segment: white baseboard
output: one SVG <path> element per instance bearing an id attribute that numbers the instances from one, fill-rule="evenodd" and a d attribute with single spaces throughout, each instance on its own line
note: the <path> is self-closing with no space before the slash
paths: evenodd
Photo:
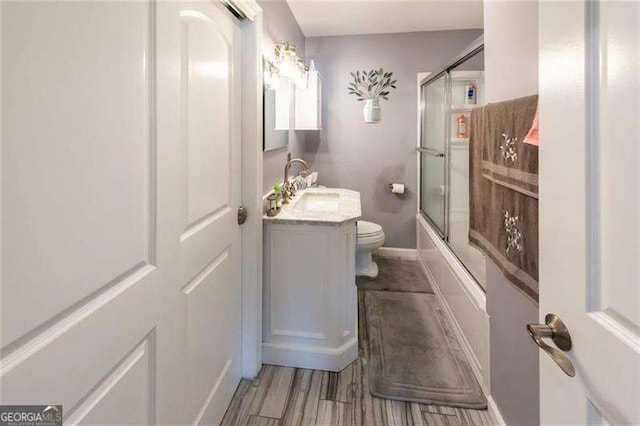
<path id="1" fill-rule="evenodd" d="M 491 395 L 487 396 L 488 404 L 488 411 L 490 415 L 493 419 L 494 420 L 494 424 L 502 426 L 506 426 L 506 423 L 503 418 L 496 404 L 494 399 L 490 396 Z"/>
<path id="2" fill-rule="evenodd" d="M 262 343 L 263 364 L 267 364 L 309 369 L 328 371 L 339 372 L 353 362 L 358 358 L 358 342 L 357 338 L 353 338 L 337 349 L 332 349 L 320 347 L 314 348 L 299 345 L 282 343 Z"/>
<path id="3" fill-rule="evenodd" d="M 394 258 L 398 258 L 410 260 L 417 260 L 417 253 L 416 249 L 404 248 L 385 247 L 381 247 L 375 251 L 375 255 L 376 254 L 382 257 Z"/>

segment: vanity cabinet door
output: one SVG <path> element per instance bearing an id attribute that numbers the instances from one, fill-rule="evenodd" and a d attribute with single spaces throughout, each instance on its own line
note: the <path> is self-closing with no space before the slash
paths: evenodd
<path id="1" fill-rule="evenodd" d="M 355 278 L 355 225 L 353 221 L 339 226 L 331 226 L 284 224 L 265 224 L 265 236 L 263 330 L 263 362 L 269 364 L 334 371 L 340 371 L 357 358 L 357 306 Z"/>

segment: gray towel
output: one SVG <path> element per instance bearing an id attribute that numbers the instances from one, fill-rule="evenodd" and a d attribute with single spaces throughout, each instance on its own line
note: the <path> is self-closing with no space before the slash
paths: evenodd
<path id="1" fill-rule="evenodd" d="M 538 198 L 527 194 L 532 188 L 526 191 L 516 190 L 515 186 L 521 187 L 522 179 L 516 178 L 516 185 L 497 183 L 510 175 L 498 173 L 488 177 L 483 174 L 484 158 L 495 158 L 505 152 L 510 156 L 514 152 L 521 158 L 526 158 L 526 172 L 537 176 L 537 147 L 519 142 L 519 147 L 510 150 L 508 145 L 501 151 L 499 147 L 503 139 L 502 134 L 516 135 L 519 141 L 526 135 L 532 123 L 535 112 L 535 103 L 531 112 L 531 97 L 484 106 L 473 110 L 470 122 L 470 225 L 469 238 L 471 243 L 477 247 L 496 263 L 511 283 L 533 301 L 538 302 Z M 517 171 L 517 167 L 508 167 Z M 535 191 L 537 195 L 537 178 Z M 529 148 L 536 152 L 528 152 Z"/>
<path id="2" fill-rule="evenodd" d="M 535 95 L 487 105 L 484 112 L 487 116 L 488 124 L 485 142 L 483 143 L 481 168 L 483 176 L 494 182 L 538 199 L 538 147 L 523 142 L 532 125 L 537 105 L 538 96 Z"/>

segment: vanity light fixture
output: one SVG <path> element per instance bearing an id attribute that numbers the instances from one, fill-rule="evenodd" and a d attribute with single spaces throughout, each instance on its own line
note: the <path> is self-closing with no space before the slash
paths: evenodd
<path id="1" fill-rule="evenodd" d="M 276 44 L 274 49 L 275 57 L 275 65 L 279 70 L 279 74 L 290 79 L 296 84 L 302 86 L 306 86 L 308 77 L 309 68 L 304 64 L 304 60 L 297 56 L 296 46 L 288 42 Z"/>
<path id="2" fill-rule="evenodd" d="M 283 43 L 276 44 L 275 49 L 275 62 L 279 69 L 281 74 L 286 77 L 293 79 L 295 77 L 297 60 L 296 47 L 292 44 L 287 42 Z"/>
<path id="3" fill-rule="evenodd" d="M 272 90 L 277 90 L 280 84 L 280 75 L 278 67 L 268 60 L 264 58 L 263 70 L 264 68 L 264 84 L 267 89 Z"/>

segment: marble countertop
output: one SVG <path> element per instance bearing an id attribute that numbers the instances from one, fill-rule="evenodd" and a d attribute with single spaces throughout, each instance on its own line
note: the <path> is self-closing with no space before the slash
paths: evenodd
<path id="1" fill-rule="evenodd" d="M 360 193 L 355 191 L 339 188 L 310 188 L 303 190 L 299 190 L 295 196 L 288 203 L 281 206 L 281 211 L 274 217 L 263 216 L 263 221 L 271 223 L 313 224 L 324 225 L 339 225 L 345 222 L 361 218 L 361 208 Z M 326 206 L 320 205 L 306 209 L 302 208 L 305 201 L 305 194 L 312 194 L 325 195 L 329 198 L 333 196 L 337 198 L 337 208 L 334 209 Z"/>

